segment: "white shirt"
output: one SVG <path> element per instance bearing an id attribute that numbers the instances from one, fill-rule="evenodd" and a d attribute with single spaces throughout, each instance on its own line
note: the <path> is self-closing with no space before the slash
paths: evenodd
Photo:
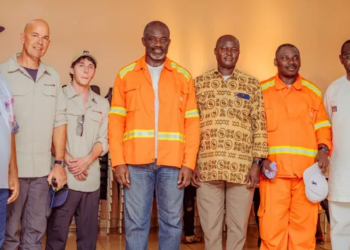
<path id="1" fill-rule="evenodd" d="M 9 168 L 8 170 L 10 160 L 11 152 L 11 133 L 15 133 L 18 128 L 17 124 L 16 124 L 14 119 L 13 100 L 9 85 L 0 74 L 0 189 L 8 189 L 8 178 Z"/>
<path id="2" fill-rule="evenodd" d="M 226 82 L 229 77 L 231 77 L 231 75 L 226 75 L 228 76 L 223 76 L 224 81 Z"/>
<path id="3" fill-rule="evenodd" d="M 155 158 L 157 158 L 158 140 L 157 141 L 158 133 L 158 128 L 159 108 L 159 102 L 158 89 L 158 85 L 162 69 L 163 69 L 164 64 L 160 66 L 156 67 L 153 67 L 147 64 L 147 66 L 149 70 L 151 76 L 155 99 L 154 100 L 155 112 L 154 110 L 155 118 Z"/>
<path id="4" fill-rule="evenodd" d="M 326 110 L 332 125 L 333 139 L 333 152 L 330 161 L 329 184 L 329 201 L 346 202 L 350 202 L 350 123 L 350 81 L 344 76 L 333 82 L 328 88 L 324 100 Z"/>

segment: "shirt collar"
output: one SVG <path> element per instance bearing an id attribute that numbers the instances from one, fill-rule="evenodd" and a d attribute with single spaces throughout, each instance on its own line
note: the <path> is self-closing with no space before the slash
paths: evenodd
<path id="1" fill-rule="evenodd" d="M 143 56 L 139 59 L 136 61 L 136 64 L 134 70 L 137 71 L 142 70 L 143 68 L 143 70 L 147 69 L 146 58 L 145 54 L 144 56 Z M 164 63 L 164 68 L 165 68 L 170 71 L 172 71 L 171 62 L 171 61 L 167 56 L 166 59 Z"/>
<path id="2" fill-rule="evenodd" d="M 214 74 L 217 74 L 223 77 L 221 73 L 219 72 L 217 68 L 216 67 L 213 71 Z M 230 77 L 236 74 L 238 70 L 235 68 L 230 76 Z"/>
<path id="3" fill-rule="evenodd" d="M 67 95 L 68 99 L 70 99 L 76 96 L 78 96 L 78 95 L 72 85 L 72 83 L 69 83 L 67 86 Z M 93 101 L 97 104 L 98 102 L 98 98 L 94 95 L 98 95 L 92 91 L 90 87 L 89 89 L 89 97 L 88 102 Z"/>
<path id="4" fill-rule="evenodd" d="M 278 74 L 277 74 L 275 78 L 275 86 L 277 90 L 281 90 L 285 88 L 287 88 L 287 86 L 281 79 Z M 298 74 L 297 80 L 292 84 L 292 88 L 293 87 L 297 90 L 301 90 L 302 88 L 302 79 L 300 75 Z"/>
<path id="5" fill-rule="evenodd" d="M 20 53 L 16 53 L 11 59 L 8 67 L 8 71 L 9 73 L 14 72 L 18 70 L 24 69 L 18 64 L 17 57 L 22 54 Z M 43 74 L 43 73 L 47 73 L 47 74 L 51 75 L 50 71 L 48 69 L 45 65 L 45 64 L 40 61 L 39 65 L 38 72 L 37 76 L 39 76 Z"/>

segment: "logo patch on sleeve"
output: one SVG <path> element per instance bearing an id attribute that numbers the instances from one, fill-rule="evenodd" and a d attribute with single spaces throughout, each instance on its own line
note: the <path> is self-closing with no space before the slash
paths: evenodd
<path id="1" fill-rule="evenodd" d="M 332 112 L 337 112 L 337 106 L 332 106 Z"/>

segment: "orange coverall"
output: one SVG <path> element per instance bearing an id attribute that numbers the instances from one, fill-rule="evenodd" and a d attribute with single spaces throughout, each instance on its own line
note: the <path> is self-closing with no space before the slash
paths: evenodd
<path id="1" fill-rule="evenodd" d="M 155 159 L 155 133 L 158 133 L 158 142 L 157 165 L 163 165 L 181 168 L 183 165 L 194 170 L 199 144 L 200 138 L 199 115 L 197 106 L 193 80 L 189 72 L 174 62 L 166 58 L 159 80 L 159 112 L 158 131 L 155 131 L 155 119 L 154 92 L 151 77 L 145 61 L 145 55 L 138 60 L 120 70 L 115 81 L 109 117 L 109 141 L 111 158 L 113 167 L 124 164 L 133 164 L 133 165 L 154 163 Z"/>
<path id="2" fill-rule="evenodd" d="M 318 214 L 318 204 L 311 203 L 305 196 L 305 186 L 302 178 L 304 170 L 313 164 L 318 151 L 318 144 L 326 144 L 331 150 L 331 125 L 328 119 L 323 103 L 320 90 L 312 83 L 299 76 L 296 82 L 289 88 L 277 75 L 261 83 L 265 105 L 265 110 L 267 125 L 269 153 L 268 159 L 277 163 L 278 175 L 271 181 L 263 178 L 260 183 L 261 202 L 258 214 L 260 218 L 260 232 L 262 240 L 261 249 L 278 250 L 315 250 L 315 237 Z"/>

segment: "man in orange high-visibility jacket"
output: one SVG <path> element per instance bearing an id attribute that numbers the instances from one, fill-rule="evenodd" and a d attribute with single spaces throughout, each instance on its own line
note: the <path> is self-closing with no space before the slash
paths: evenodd
<path id="1" fill-rule="evenodd" d="M 278 70 L 277 75 L 261 83 L 265 105 L 267 128 L 267 141 L 269 148 L 269 156 L 262 164 L 262 173 L 269 168 L 271 162 L 276 162 L 278 171 L 276 177 L 271 181 L 264 176 L 260 183 L 260 189 L 261 201 L 259 211 L 262 244 L 260 249 L 277 250 L 314 250 L 318 210 L 318 204 L 312 203 L 306 198 L 303 172 L 316 161 L 324 174 L 329 164 L 328 156 L 331 145 L 331 126 L 326 113 L 321 95 L 321 91 L 312 83 L 299 75 L 300 61 L 300 53 L 294 45 L 284 44 L 277 49 L 274 63 Z"/>
<path id="2" fill-rule="evenodd" d="M 190 184 L 199 146 L 200 135 L 199 120 L 193 81 L 189 72 L 166 57 L 170 40 L 170 33 L 168 28 L 163 22 L 155 21 L 148 24 L 145 28 L 142 40 L 147 54 L 135 62 L 123 68 L 118 74 L 115 82 L 109 118 L 109 140 L 112 165 L 115 169 L 115 176 L 118 182 L 127 187 L 124 191 L 126 242 L 126 250 L 147 250 L 154 187 L 156 190 L 156 194 L 159 223 L 159 250 L 179 250 L 182 233 L 182 212 L 184 188 Z"/>

